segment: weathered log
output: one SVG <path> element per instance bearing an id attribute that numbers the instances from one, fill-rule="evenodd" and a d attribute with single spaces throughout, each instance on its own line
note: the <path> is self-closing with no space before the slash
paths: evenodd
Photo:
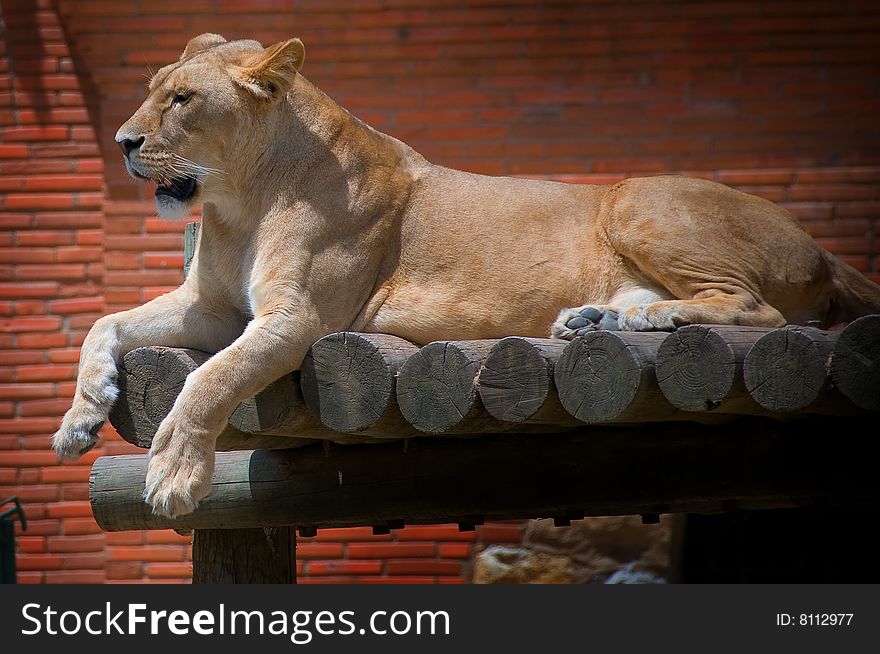
<path id="1" fill-rule="evenodd" d="M 637 332 L 596 331 L 575 339 L 568 344 L 556 364 L 554 377 L 562 405 L 571 415 L 588 424 L 615 422 L 642 422 L 671 419 L 682 414 L 663 395 L 656 380 L 654 368 L 657 351 L 666 333 Z M 691 414 L 685 418 L 694 419 Z"/>
<path id="2" fill-rule="evenodd" d="M 147 462 L 147 455 L 101 457 L 94 463 L 90 480 L 90 497 L 95 519 L 104 530 L 250 528 L 283 525 L 318 527 L 385 525 L 400 519 L 407 524 L 468 523 L 477 515 L 488 520 L 583 515 L 611 515 L 680 512 L 712 513 L 724 510 L 813 505 L 875 506 L 880 497 L 875 471 L 880 439 L 868 438 L 857 428 L 857 419 L 818 417 L 807 422 L 784 422 L 745 417 L 734 424 L 707 427 L 698 423 L 658 423 L 648 428 L 631 426 L 593 427 L 568 435 L 501 435 L 476 439 L 412 438 L 405 449 L 400 443 L 335 446 L 326 451 L 318 445 L 292 450 L 218 453 L 211 492 L 193 513 L 174 520 L 154 515 L 142 499 Z"/>
<path id="3" fill-rule="evenodd" d="M 880 315 L 868 315 L 860 318 L 847 325 L 839 337 L 833 351 L 831 362 L 831 375 L 834 385 L 857 406 L 867 410 L 876 411 L 880 410 Z"/>
<path id="4" fill-rule="evenodd" d="M 743 380 L 743 363 L 748 353 L 756 341 L 769 331 L 765 328 L 740 326 L 702 325 L 690 325 L 680 328 L 667 336 L 661 343 L 656 356 L 655 369 L 659 387 L 671 404 L 685 411 L 729 413 L 742 413 L 758 415 L 767 412 L 750 396 Z"/>
<path id="5" fill-rule="evenodd" d="M 553 378 L 555 364 L 568 343 L 555 339 L 509 337 L 501 340 L 492 348 L 479 375 L 478 388 L 481 400 L 487 411 L 498 420 L 520 424 L 549 424 L 568 427 L 580 424 L 561 405 Z"/>
<path id="6" fill-rule="evenodd" d="M 187 376 L 210 358 L 210 354 L 196 350 L 164 347 L 144 347 L 132 351 L 125 355 L 118 369 L 117 383 L 119 388 L 119 396 L 110 413 L 110 422 L 123 439 L 137 446 L 148 448 L 161 422 L 170 412 Z M 249 434 L 245 431 L 261 431 L 254 427 L 270 427 L 268 416 L 284 417 L 283 424 L 270 425 L 279 428 L 286 427 L 291 435 L 301 435 L 305 438 L 327 432 L 307 411 L 296 387 L 288 378 L 272 384 L 263 392 L 239 405 L 230 420 L 230 426 L 219 436 L 217 449 L 252 449 L 256 447 L 297 447 L 307 442 L 300 438 L 292 438 L 276 433 Z"/>
<path id="7" fill-rule="evenodd" d="M 428 344 L 409 357 L 400 369 L 396 385 L 397 402 L 404 418 L 418 430 L 428 433 L 447 433 L 464 430 L 472 432 L 501 431 L 508 427 L 491 417 L 483 406 L 476 389 L 476 380 L 484 360 L 496 340 L 477 340 L 472 341 L 441 341 Z"/>
<path id="8" fill-rule="evenodd" d="M 303 397 L 309 409 L 328 429 L 345 433 L 363 432 L 367 430 L 379 437 L 398 438 L 418 434 L 417 430 L 407 423 L 400 412 L 396 397 L 395 386 L 397 373 L 407 358 L 419 350 L 417 346 L 400 338 L 388 335 L 342 332 L 328 335 L 312 345 L 302 365 L 300 379 Z"/>
<path id="9" fill-rule="evenodd" d="M 832 393 L 829 373 L 831 353 L 839 336 L 839 332 L 829 332 L 809 327 L 788 326 L 770 331 L 757 340 L 745 358 L 743 374 L 747 390 L 759 405 L 771 411 L 786 413 L 809 411 L 833 411 L 839 406 L 843 410 L 842 401 Z"/>
<path id="10" fill-rule="evenodd" d="M 296 582 L 295 546 L 297 541 L 291 527 L 267 527 L 246 529 L 198 529 L 193 532 L 193 584 L 288 584 Z"/>

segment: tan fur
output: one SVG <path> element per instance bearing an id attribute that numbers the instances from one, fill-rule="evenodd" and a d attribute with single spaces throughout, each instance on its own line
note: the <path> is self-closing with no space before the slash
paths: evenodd
<path id="1" fill-rule="evenodd" d="M 185 172 L 199 179 L 198 193 L 185 205 L 160 202 L 160 213 L 177 216 L 197 202 L 205 203 L 198 250 L 189 277 L 180 288 L 141 307 L 99 319 L 83 344 L 76 396 L 53 443 L 62 458 L 75 458 L 95 444 L 95 428 L 105 419 L 116 394 L 116 363 L 128 350 L 147 345 L 190 347 L 218 353 L 190 376 L 153 442 L 145 496 L 157 513 L 173 516 L 191 511 L 209 491 L 215 440 L 235 405 L 300 364 L 310 343 L 331 332 L 348 329 L 395 334 L 420 344 L 439 339 L 476 339 L 513 335 L 546 336 L 560 310 L 587 302 L 621 311 L 621 326 L 630 329 L 665 329 L 693 322 L 767 325 L 825 319 L 830 307 L 880 310 L 880 290 L 822 251 L 789 214 L 771 203 L 707 181 L 670 176 L 628 180 L 612 186 L 573 185 L 475 175 L 430 164 L 408 146 L 361 123 L 297 73 L 303 61 L 303 46 L 296 38 L 265 49 L 254 41 L 225 42 L 215 34 L 195 37 L 179 61 L 157 72 L 145 102 L 120 130 L 117 140 L 146 138 L 127 158 L 130 172 L 165 183 Z"/>

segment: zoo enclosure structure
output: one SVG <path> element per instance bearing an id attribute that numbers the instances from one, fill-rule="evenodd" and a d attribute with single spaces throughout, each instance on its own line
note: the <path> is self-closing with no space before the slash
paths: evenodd
<path id="1" fill-rule="evenodd" d="M 880 410 L 880 315 L 864 316 L 837 332 L 797 326 L 774 329 L 693 324 L 672 333 L 594 332 L 570 342 L 512 336 L 498 340 L 433 342 L 421 348 L 392 335 L 343 332 L 326 336 L 312 346 L 300 371 L 283 377 L 235 409 L 220 439 L 211 493 L 194 513 L 174 520 L 153 515 L 143 500 L 147 455 L 107 456 L 95 461 L 90 480 L 90 498 L 96 520 L 104 530 L 163 529 L 193 530 L 194 582 L 277 583 L 295 581 L 295 530 L 305 537 L 324 527 L 369 526 L 378 534 L 410 524 L 457 523 L 465 531 L 489 519 L 552 518 L 560 527 L 584 516 L 639 514 L 649 523 L 664 513 L 744 515 L 756 510 L 804 507 L 829 511 L 872 510 L 880 499 L 876 470 L 877 436 L 860 427 Z M 119 367 L 120 396 L 109 418 L 124 440 L 147 448 L 188 374 L 211 356 L 194 350 L 150 346 L 129 352 Z M 187 226 L 187 261 L 195 245 L 196 225 Z"/>

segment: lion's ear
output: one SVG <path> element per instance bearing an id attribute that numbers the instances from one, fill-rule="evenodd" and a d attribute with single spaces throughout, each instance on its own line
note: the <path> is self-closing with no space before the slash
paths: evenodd
<path id="1" fill-rule="evenodd" d="M 294 78 L 303 65 L 304 59 L 304 45 L 299 39 L 295 38 L 276 44 L 250 57 L 242 65 L 232 68 L 233 77 L 243 86 L 261 97 L 268 99 L 278 99 L 284 96 L 290 88 Z"/>
<path id="2" fill-rule="evenodd" d="M 180 59 L 182 60 L 193 54 L 227 42 L 225 38 L 219 35 L 211 33 L 205 33 L 191 39 L 187 45 Z"/>

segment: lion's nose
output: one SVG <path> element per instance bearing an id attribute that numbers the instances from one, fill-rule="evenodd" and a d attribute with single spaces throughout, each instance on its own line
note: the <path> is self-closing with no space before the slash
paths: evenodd
<path id="1" fill-rule="evenodd" d="M 120 146 L 125 156 L 129 156 L 131 151 L 139 147 L 144 143 L 145 137 L 141 136 L 134 141 L 126 136 L 117 137 L 117 142 Z"/>

